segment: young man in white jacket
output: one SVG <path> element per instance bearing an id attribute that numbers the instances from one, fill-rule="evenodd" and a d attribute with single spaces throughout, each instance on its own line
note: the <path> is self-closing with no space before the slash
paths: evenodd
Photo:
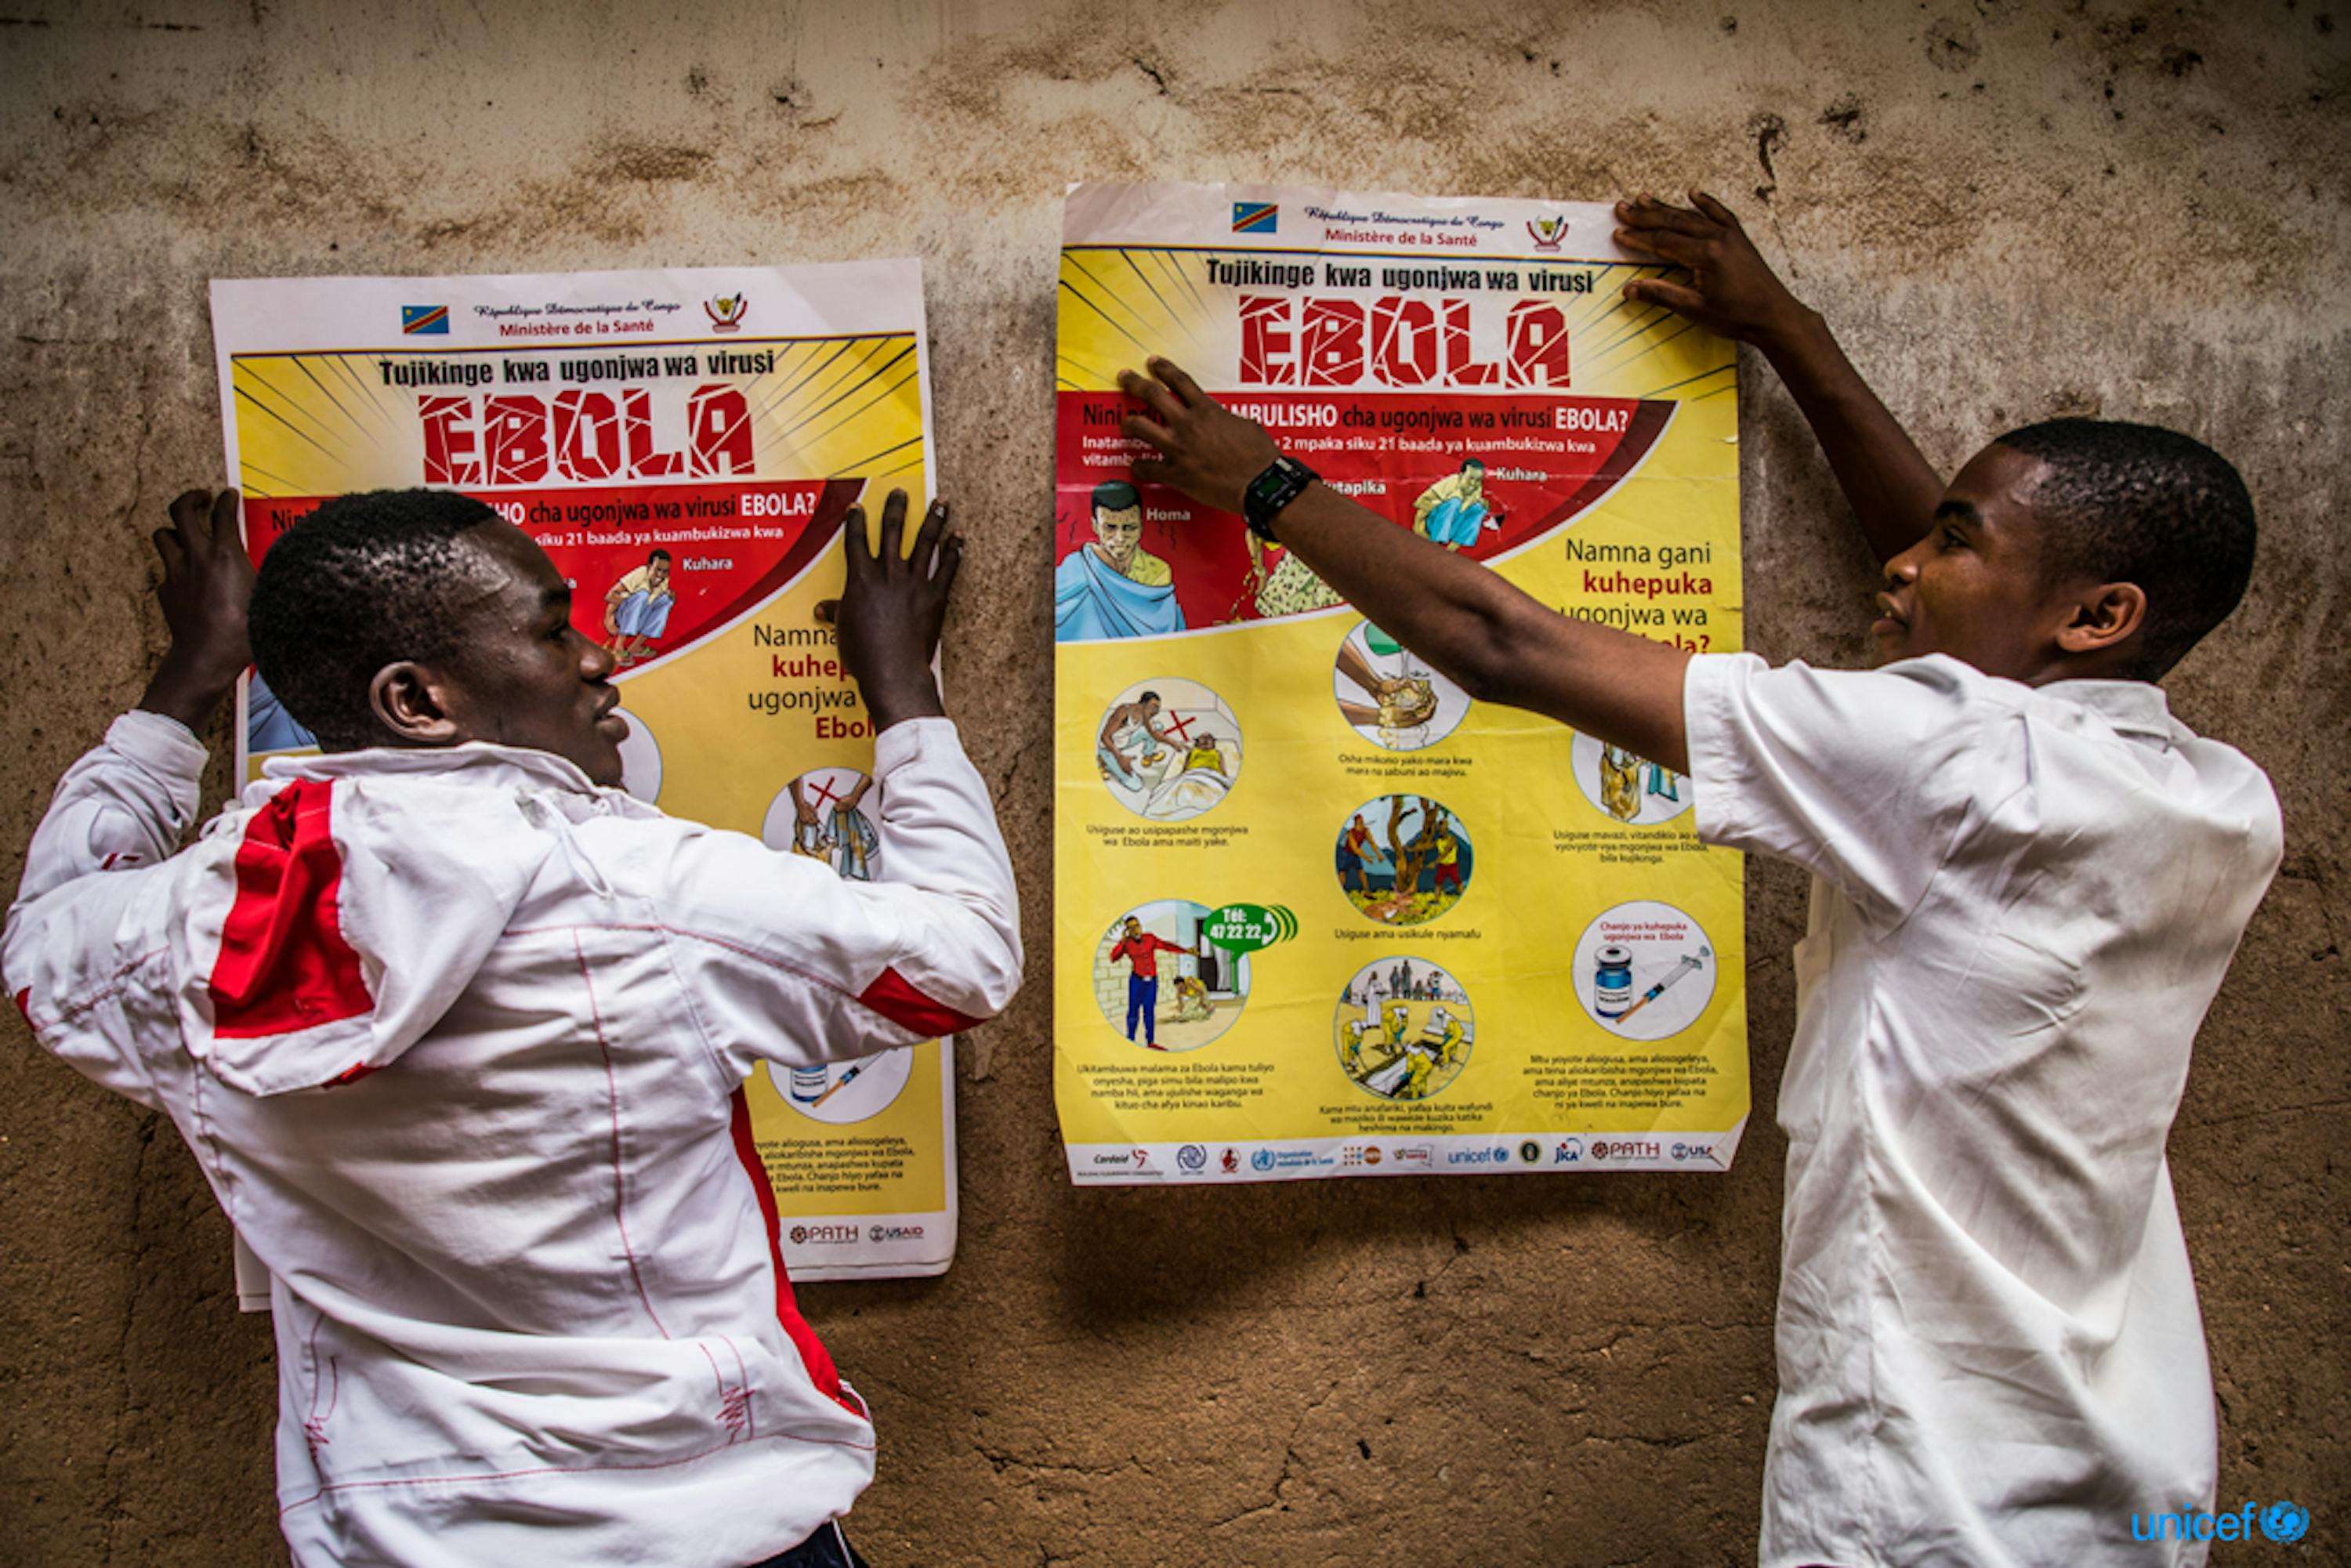
<path id="1" fill-rule="evenodd" d="M 2281 857 L 2280 812 L 2265 775 L 2244 757 L 2173 720 L 2157 680 L 2239 601 L 2255 550 L 2253 506 L 2233 467 L 2189 437 L 2135 424 L 2062 420 L 2002 434 L 1945 484 L 1852 369 L 1820 320 L 1781 287 L 1726 208 L 1702 196 L 1688 209 L 1646 199 L 1619 207 L 1621 244 L 1687 269 L 1687 282 L 1635 281 L 1625 293 L 1763 348 L 1813 423 L 1885 567 L 1868 672 L 1700 654 L 1569 617 L 1289 466 L 1264 429 L 1225 411 L 1164 360 L 1122 383 L 1144 406 L 1123 427 L 1162 455 L 1134 473 L 1250 517 L 1377 624 L 1479 698 L 1537 711 L 1692 777 L 1696 833 L 1705 842 L 1790 860 L 1814 873 L 1811 930 L 1796 952 L 1798 1020 L 1778 1104 L 1789 1142 L 1777 1339 L 1780 1385 L 1764 1476 L 1762 1568 L 2181 1568 L 2204 1560 L 2203 1541 L 2146 1541 L 2134 1519 L 2212 1510 L 2215 1411 L 2193 1284 L 2164 1154 L 2196 1030 Z"/>
<path id="2" fill-rule="evenodd" d="M 862 510 L 849 514 L 839 648 L 873 716 L 884 880 L 858 883 L 744 836 L 672 819 L 621 792 L 612 655 L 575 628 L 566 583 L 530 538 L 462 495 L 412 490 L 333 500 L 275 543 L 256 582 L 235 531 L 235 494 L 182 496 L 158 539 L 172 646 L 142 701 L 67 774 L 32 843 L 0 965 L 39 1042 L 106 1086 L 172 1116 L 232 1221 L 271 1273 L 280 1390 L 277 1463 L 283 1529 L 298 1564 L 650 1563 L 683 1568 L 840 1568 L 856 1562 L 837 1523 L 872 1476 L 874 1431 L 795 1306 L 739 1086 L 756 1065 L 853 1058 L 967 1027 L 1008 1004 L 1022 968 L 1014 879 L 984 785 L 962 753 L 929 670 L 961 548 L 935 506 L 903 559 L 904 494 L 892 495 L 872 548 Z M 279 762 L 176 854 L 197 808 L 201 729 L 249 660 L 263 674 L 326 754 Z"/>

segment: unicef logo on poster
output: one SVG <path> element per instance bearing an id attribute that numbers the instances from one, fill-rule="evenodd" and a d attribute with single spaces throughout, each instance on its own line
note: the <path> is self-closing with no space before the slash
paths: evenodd
<path id="1" fill-rule="evenodd" d="M 2259 1521 L 2262 1532 L 2271 1542 L 2284 1544 L 2301 1540 L 2307 1531 L 2309 1521 L 2308 1511 L 2291 1501 L 2282 1500 L 2273 1504 L 2262 1512 Z"/>

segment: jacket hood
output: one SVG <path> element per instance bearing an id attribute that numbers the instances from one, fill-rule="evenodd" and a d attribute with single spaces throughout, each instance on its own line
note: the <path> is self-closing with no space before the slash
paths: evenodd
<path id="1" fill-rule="evenodd" d="M 598 789 L 570 763 L 546 754 L 478 743 L 440 751 L 372 750 L 270 761 L 237 805 L 210 825 L 176 938 L 183 1035 L 214 1076 L 244 1093 L 268 1095 L 346 1082 L 390 1064 L 434 1028 L 471 982 L 550 855 L 566 852 L 570 823 L 605 813 L 660 815 L 617 790 Z"/>

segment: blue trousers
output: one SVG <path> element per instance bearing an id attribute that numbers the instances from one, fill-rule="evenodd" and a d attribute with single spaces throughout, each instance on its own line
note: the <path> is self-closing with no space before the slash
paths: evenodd
<path id="1" fill-rule="evenodd" d="M 1146 978 L 1131 974 L 1129 977 L 1126 1036 L 1132 1041 L 1134 1038 L 1138 1014 L 1142 1021 L 1146 1043 L 1155 1044 L 1155 1008 L 1159 981 L 1156 976 Z"/>
<path id="2" fill-rule="evenodd" d="M 868 1564 L 847 1542 L 836 1521 L 828 1522 L 797 1546 L 752 1566 L 756 1568 L 868 1568 Z"/>
<path id="3" fill-rule="evenodd" d="M 1465 506 L 1458 497 L 1447 498 L 1432 509 L 1426 520 L 1426 536 L 1434 542 L 1465 547 L 1476 544 L 1489 508 L 1483 501 Z"/>

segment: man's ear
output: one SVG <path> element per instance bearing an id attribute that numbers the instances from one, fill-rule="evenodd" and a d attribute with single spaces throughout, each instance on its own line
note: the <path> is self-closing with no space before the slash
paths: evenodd
<path id="1" fill-rule="evenodd" d="M 2130 582 L 2106 583 L 2086 591 L 2074 602 L 2069 618 L 2057 631 L 2058 646 L 2069 654 L 2086 654 L 2114 649 L 2136 636 L 2144 627 L 2147 599 L 2143 590 Z"/>
<path id="2" fill-rule="evenodd" d="M 394 738 L 394 745 L 423 747 L 451 746 L 462 738 L 460 725 L 447 711 L 449 685 L 438 672 L 413 661 L 402 661 L 382 667 L 370 685 L 370 706 L 376 719 Z"/>

